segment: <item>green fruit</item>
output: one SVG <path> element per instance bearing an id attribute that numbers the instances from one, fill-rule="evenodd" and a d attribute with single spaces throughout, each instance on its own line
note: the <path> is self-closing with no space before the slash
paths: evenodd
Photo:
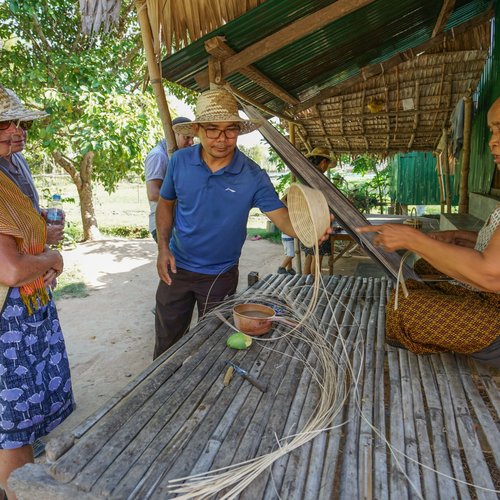
<path id="1" fill-rule="evenodd" d="M 240 349 L 238 350 L 247 349 L 252 343 L 252 338 L 242 332 L 236 332 L 229 336 L 226 343 L 227 346 L 234 349 Z"/>

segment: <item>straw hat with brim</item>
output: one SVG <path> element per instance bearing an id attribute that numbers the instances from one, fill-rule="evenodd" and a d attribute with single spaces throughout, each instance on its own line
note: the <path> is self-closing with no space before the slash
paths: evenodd
<path id="1" fill-rule="evenodd" d="M 44 111 L 29 109 L 23 105 L 21 101 L 13 91 L 0 85 L 0 121 L 16 120 L 25 121 L 30 121 L 48 116 L 48 114 Z"/>
<path id="2" fill-rule="evenodd" d="M 325 158 L 332 161 L 332 157 L 329 150 L 327 148 L 321 147 L 315 147 L 312 151 L 306 154 L 306 158 L 310 158 L 318 156 L 321 157 Z"/>
<path id="3" fill-rule="evenodd" d="M 239 116 L 237 102 L 235 98 L 224 89 L 206 91 L 200 95 L 197 102 L 195 112 L 195 118 L 192 122 L 178 124 L 173 126 L 174 132 L 185 135 L 194 135 L 194 125 L 207 123 L 230 122 L 238 123 L 241 129 L 240 134 L 247 134 L 257 129 L 262 123 L 258 121 L 245 119 Z"/>

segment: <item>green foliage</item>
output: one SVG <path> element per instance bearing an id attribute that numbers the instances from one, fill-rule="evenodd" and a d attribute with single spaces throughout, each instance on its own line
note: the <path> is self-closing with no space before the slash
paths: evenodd
<path id="1" fill-rule="evenodd" d="M 134 238 L 141 239 L 148 238 L 150 235 L 149 230 L 143 227 L 129 226 L 114 226 L 112 227 L 101 227 L 100 230 L 103 234 L 119 237 L 126 238 Z"/>
<path id="2" fill-rule="evenodd" d="M 112 192 L 118 182 L 132 172 L 141 172 L 145 154 L 162 134 L 154 99 L 151 92 L 143 94 L 138 87 L 143 78 L 144 68 L 139 27 L 133 12 L 133 2 L 123 0 L 119 26 L 113 27 L 109 33 L 86 37 L 80 33 L 81 23 L 77 3 L 73 0 L 54 0 L 50 2 L 35 0 L 11 0 L 0 4 L 0 45 L 4 46 L 0 53 L 0 80 L 3 85 L 13 88 L 24 102 L 39 109 L 45 109 L 51 116 L 37 121 L 30 133 L 26 153 L 28 160 L 34 171 L 41 167 L 46 171 L 53 168 L 51 153 L 58 152 L 79 172 L 85 153 L 94 152 L 92 179 L 102 184 L 108 192 Z"/>
<path id="3" fill-rule="evenodd" d="M 78 242 L 83 239 L 83 233 L 81 229 L 75 224 L 70 222 L 66 222 L 64 230 L 64 234 L 63 245 L 64 248 L 74 248 Z"/>

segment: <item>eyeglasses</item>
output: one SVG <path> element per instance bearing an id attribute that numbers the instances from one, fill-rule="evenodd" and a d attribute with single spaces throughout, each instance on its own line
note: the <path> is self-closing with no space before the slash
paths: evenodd
<path id="1" fill-rule="evenodd" d="M 33 121 L 8 120 L 6 121 L 0 121 L 0 130 L 7 130 L 13 123 L 16 128 L 20 128 L 24 130 L 28 130 L 32 127 Z"/>
<path id="2" fill-rule="evenodd" d="M 202 125 L 199 126 L 204 129 L 206 134 L 207 138 L 212 139 L 219 139 L 223 132 L 227 139 L 233 139 L 237 137 L 240 133 L 240 128 L 236 126 L 226 128 L 224 131 L 215 127 L 205 127 Z"/>

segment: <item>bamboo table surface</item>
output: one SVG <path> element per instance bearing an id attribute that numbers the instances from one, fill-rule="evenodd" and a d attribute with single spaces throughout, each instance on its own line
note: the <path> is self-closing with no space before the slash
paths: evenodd
<path id="1" fill-rule="evenodd" d="M 418 356 L 384 345 L 385 302 L 391 283 L 384 278 L 326 277 L 315 315 L 322 325 L 328 325 L 335 350 L 346 349 L 357 383 L 345 372 L 338 380 L 349 388 L 348 399 L 332 423 L 332 428 L 277 461 L 248 486 L 240 498 L 330 499 L 426 497 L 430 498 L 496 498 L 496 494 L 457 482 L 453 478 L 474 483 L 491 490 L 498 486 L 497 468 L 500 463 L 500 434 L 498 428 L 500 404 L 497 379 L 486 369 L 452 355 Z M 283 355 L 292 353 L 288 338 L 282 337 L 269 350 L 256 341 L 246 352 L 227 349 L 225 341 L 231 329 L 214 316 L 198 326 L 106 404 L 101 410 L 74 429 L 65 443 L 48 443 L 48 449 L 55 463 L 24 466 L 11 476 L 12 484 L 20 498 L 80 499 L 170 498 L 169 480 L 234 464 L 276 450 L 278 439 L 297 432 L 312 414 L 321 392 L 301 360 Z M 241 301 L 250 301 L 265 293 L 307 304 L 314 289 L 304 276 L 271 275 L 241 295 Z M 235 373 L 227 388 L 223 383 L 226 359 L 236 362 L 269 388 L 263 393 Z M 305 345 L 295 345 L 301 354 L 314 364 L 314 357 Z M 284 326 L 277 326 L 268 336 L 279 336 Z"/>

